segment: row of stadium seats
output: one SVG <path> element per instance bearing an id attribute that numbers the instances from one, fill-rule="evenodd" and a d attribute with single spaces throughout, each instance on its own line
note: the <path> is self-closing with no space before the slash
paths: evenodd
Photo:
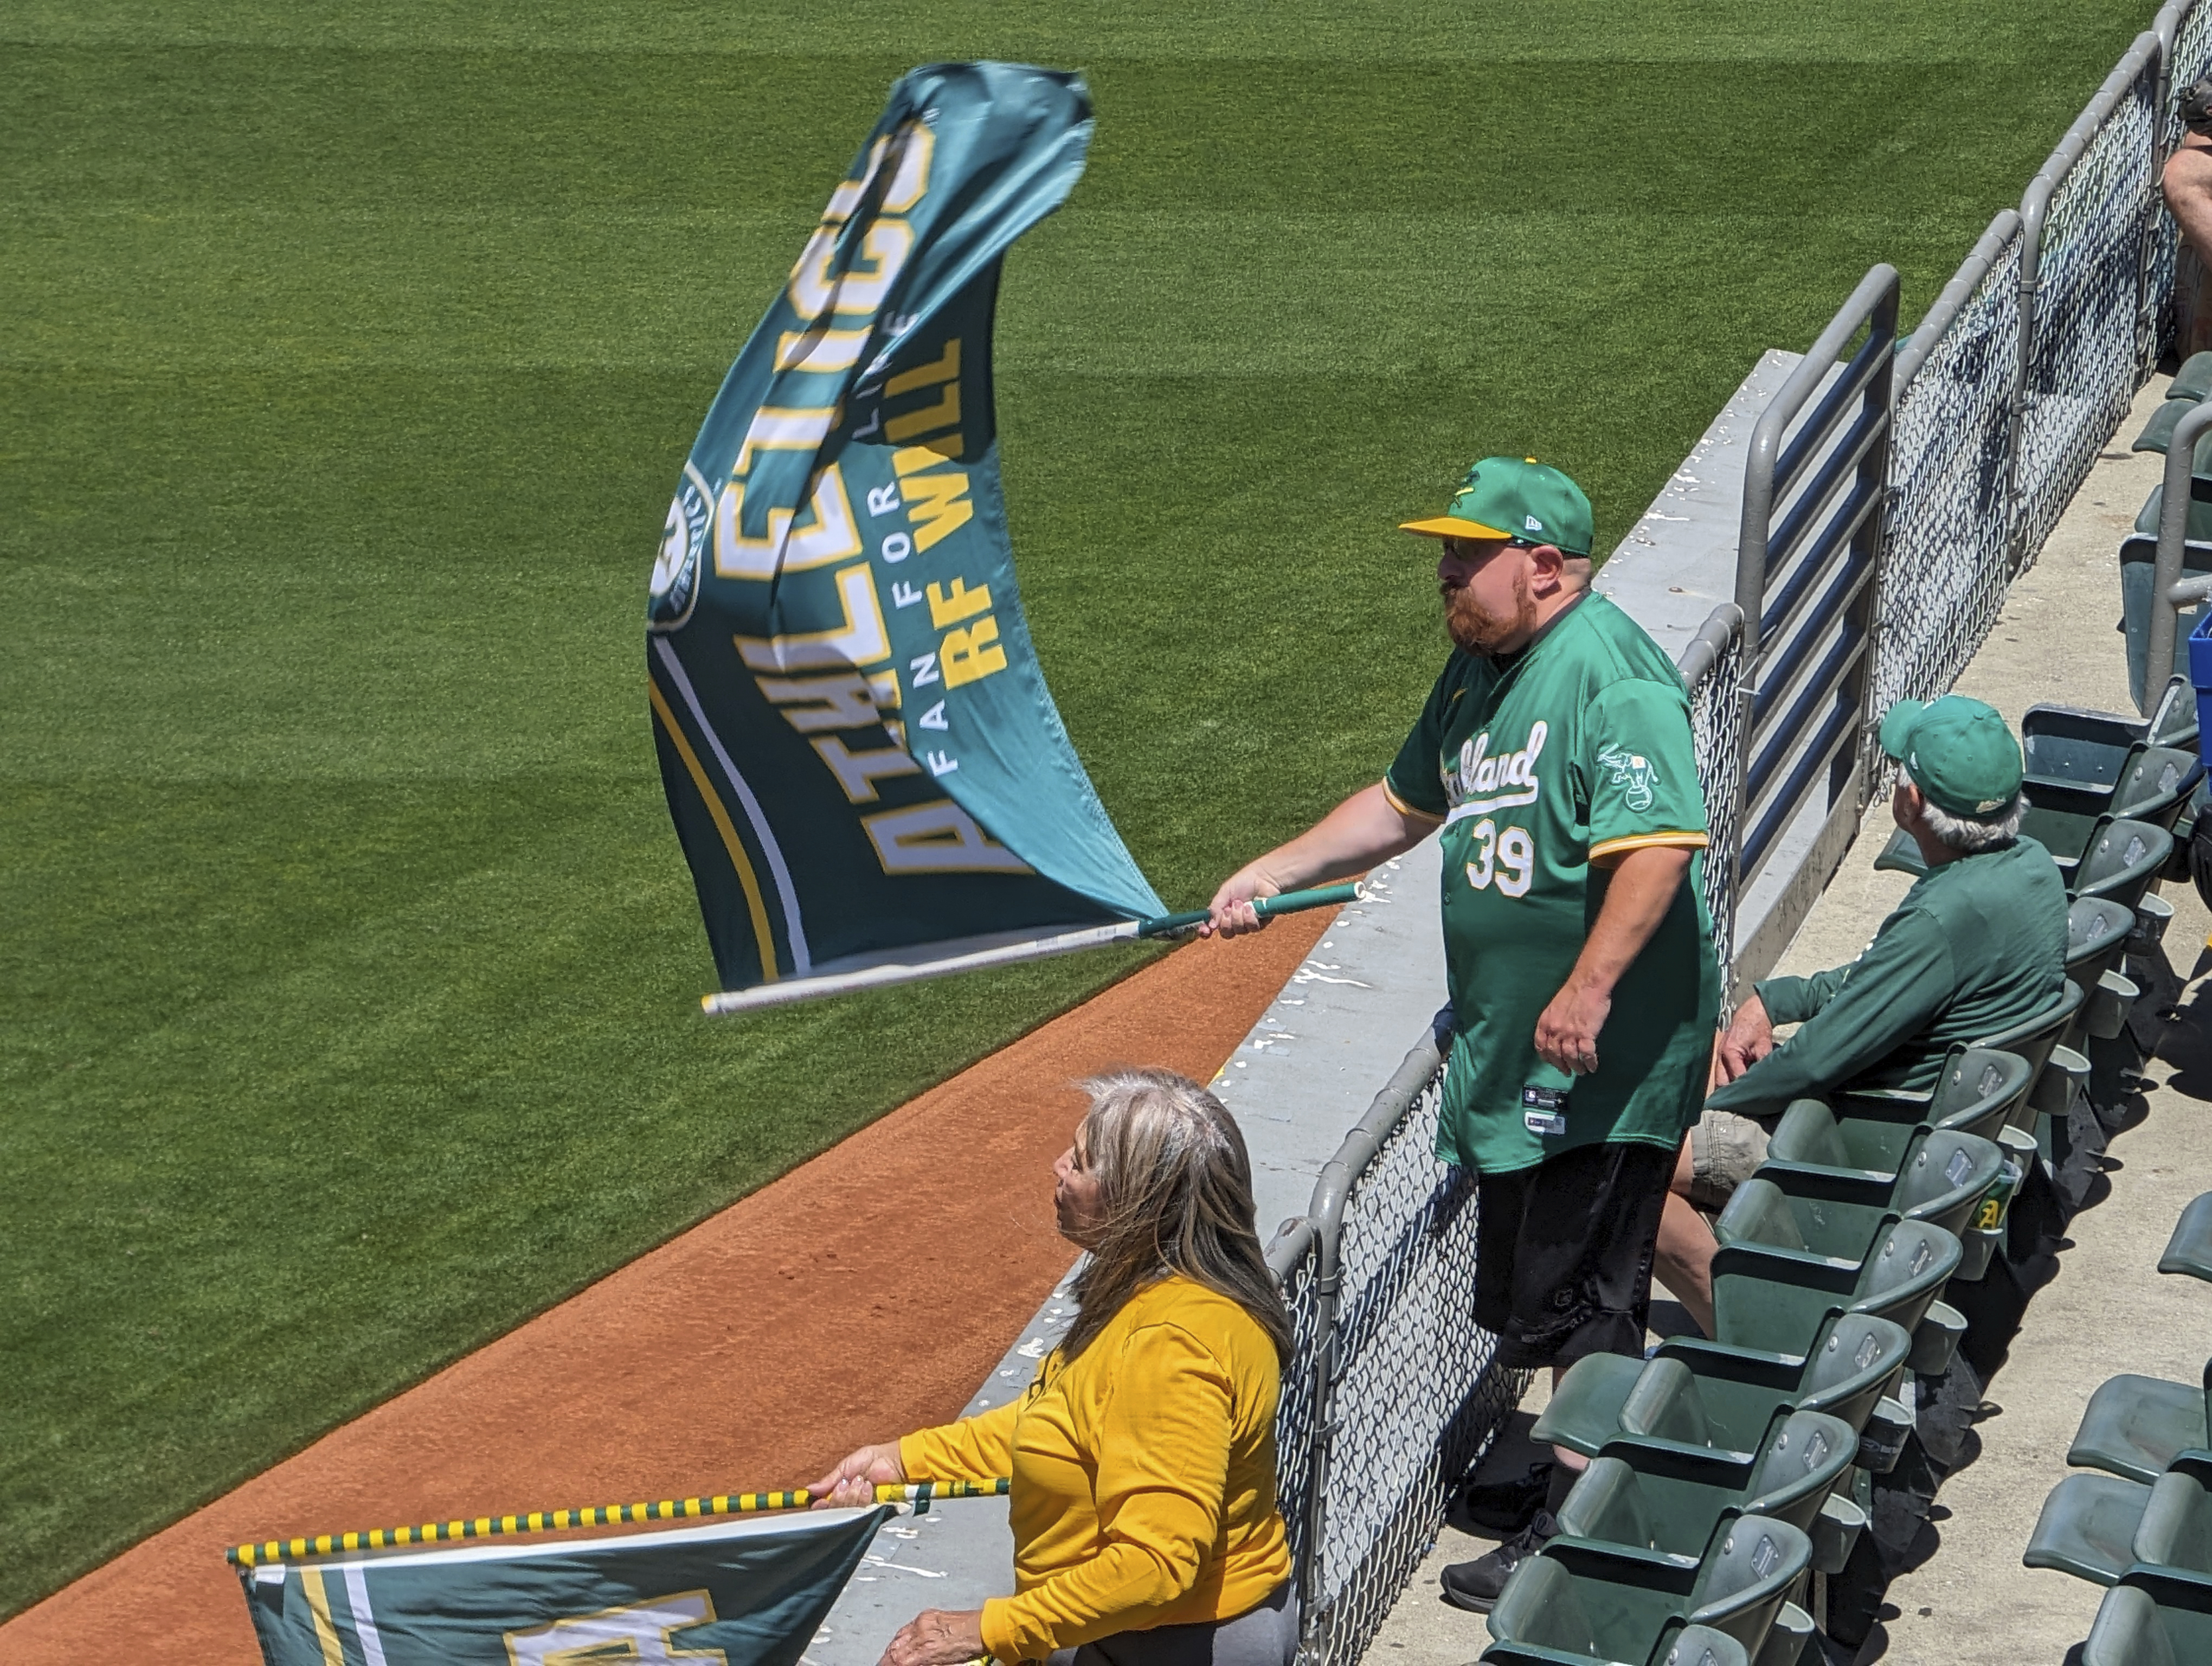
<path id="1" fill-rule="evenodd" d="M 2212 1402 L 2212 1359 L 2199 1383 L 2190 1385 L 2125 1373 L 2108 1379 L 2093 1395 L 2066 1457 L 2069 1464 L 2089 1472 L 2063 1480 L 2045 1501 L 2022 1560 L 2030 1567 L 2056 1569 L 2109 1588 L 2082 1651 L 2082 1666 L 2177 1666 L 2212 1658 L 2212 1452 L 2207 1408 Z M 2159 1271 L 2212 1280 L 2212 1192 L 2185 1208 L 2158 1264 Z"/>
<path id="2" fill-rule="evenodd" d="M 2174 851 L 2173 827 L 2198 780 L 2193 701 L 2172 690 L 2150 721 L 2041 706 L 2024 723 L 2033 834 L 2051 848 L 2069 888 L 2068 979 L 2057 1000 L 2030 1023 L 1951 1053 L 1932 1094 L 1839 1091 L 1790 1104 L 1773 1132 L 1765 1160 L 1715 1222 L 1715 1339 L 1668 1338 L 1644 1361 L 1605 1354 L 1577 1361 L 1559 1384 L 1531 1436 L 1592 1460 L 1558 1511 L 1559 1533 L 1516 1572 L 1489 1618 L 1493 1666 L 1638 1661 L 1656 1666 L 1815 1666 L 1830 1578 L 1843 1572 L 1869 1526 L 1875 1490 L 1914 1440 L 1943 1447 L 1923 1425 L 1970 1329 L 1967 1315 L 1942 1298 L 1956 1285 L 1978 1287 L 2000 1257 L 2021 1262 L 2047 1246 L 2087 1189 L 2068 1177 L 2094 1170 L 2123 1091 L 2149 1050 L 2132 1033 L 2139 988 L 2122 968 L 2155 950 L 2172 909 L 2150 893 Z M 2212 1598 L 2212 1450 L 2190 1474 L 2203 1478 L 2202 1594 Z M 2010 1206 L 2028 1186 L 2040 1186 L 2056 1224 L 2022 1232 Z M 2205 1444 L 2206 1388 L 2189 1390 L 2194 1446 Z M 1917 870 L 1917 851 L 1893 842 L 1876 866 Z M 2152 1403 L 2140 1397 L 2111 1409 L 2124 1429 Z M 2201 1260 L 2212 1274 L 2212 1198 L 2206 1199 Z"/>

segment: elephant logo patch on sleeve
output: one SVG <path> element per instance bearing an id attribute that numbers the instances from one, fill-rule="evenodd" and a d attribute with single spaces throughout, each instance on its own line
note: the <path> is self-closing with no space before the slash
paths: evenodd
<path id="1" fill-rule="evenodd" d="M 1624 804 L 1629 810 L 1640 812 L 1650 809 L 1654 802 L 1658 777 L 1654 765 L 1644 756 L 1626 752 L 1617 745 L 1608 745 L 1597 754 L 1597 762 L 1610 772 L 1610 783 L 1622 792 Z"/>

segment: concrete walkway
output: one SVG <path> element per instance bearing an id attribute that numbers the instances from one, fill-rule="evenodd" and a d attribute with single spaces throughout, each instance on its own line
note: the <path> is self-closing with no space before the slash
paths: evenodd
<path id="1" fill-rule="evenodd" d="M 2212 1289 L 2191 1279 L 2159 1276 L 2154 1265 L 2182 1207 L 2212 1187 L 2212 985 L 2198 979 L 2211 916 L 2188 885 L 2167 884 L 2162 892 L 2177 910 L 2165 946 L 2188 992 L 2151 1067 L 2144 1120 L 2112 1140 L 2109 1196 L 2075 1218 L 2056 1280 L 2035 1294 L 2006 1365 L 1987 1389 L 1991 1409 L 1977 1427 L 1981 1454 L 1944 1483 L 1922 1564 L 1893 1580 L 1882 1619 L 1858 1657 L 1913 1666 L 2057 1666 L 2087 1634 L 2102 1590 L 2061 1574 L 2024 1569 L 2020 1559 L 2045 1495 L 2068 1472 L 2064 1454 L 2091 1392 L 2121 1371 L 2195 1382 L 2212 1347 Z M 1998 708 L 2015 726 L 2027 706 L 2045 701 L 2131 712 L 2120 635 L 2116 553 L 2164 461 L 2124 450 L 2164 394 L 2162 377 L 2146 388 L 2034 567 L 2014 585 L 2000 622 L 1956 687 Z M 1782 972 L 1805 972 L 1853 958 L 1910 882 L 1869 866 L 1891 828 L 1886 803 L 1873 806 L 1856 846 L 1780 964 Z M 1370 1658 L 1389 1666 L 1462 1666 L 1488 1643 L 1483 1621 L 1442 1603 L 1436 1577 L 1443 1565 L 1480 1554 L 1491 1543 L 1448 1529 L 1379 1635 Z M 1525 1432 L 1548 1390 L 1540 1378 L 1501 1444 L 1500 1470 L 1525 1461 Z"/>

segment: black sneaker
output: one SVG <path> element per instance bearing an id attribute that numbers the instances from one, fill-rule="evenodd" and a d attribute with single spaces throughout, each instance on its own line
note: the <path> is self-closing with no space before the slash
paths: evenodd
<path id="1" fill-rule="evenodd" d="M 1478 1560 L 1446 1566 L 1440 1576 L 1444 1600 L 1456 1607 L 1476 1613 L 1488 1614 L 1515 1571 L 1522 1562 L 1537 1554 L 1559 1529 L 1550 1511 L 1540 1508 L 1527 1528 Z"/>
<path id="2" fill-rule="evenodd" d="M 1511 1537 L 1525 1529 L 1546 1502 L 1556 1461 L 1548 1459 L 1530 1464 L 1522 1478 L 1469 1484 L 1462 1490 L 1459 1502 L 1459 1515 L 1471 1528 L 1490 1537 Z"/>

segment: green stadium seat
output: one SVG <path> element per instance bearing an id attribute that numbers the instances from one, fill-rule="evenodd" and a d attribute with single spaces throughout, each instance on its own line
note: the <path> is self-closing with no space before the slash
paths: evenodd
<path id="1" fill-rule="evenodd" d="M 2069 878 L 2100 818 L 2108 816 L 2148 823 L 2170 831 L 2202 773 L 2202 765 L 2191 751 L 2145 744 L 2132 747 L 2123 761 L 2118 780 L 2109 792 L 2087 785 L 2040 784 L 2034 791 L 2022 820 L 2022 833 L 2043 844 Z"/>
<path id="2" fill-rule="evenodd" d="M 2199 401 L 2182 397 L 2170 397 L 2163 400 L 2131 444 L 2130 450 L 2163 454 L 2167 453 L 2179 421 Z M 2205 466 L 2212 459 L 2203 456 L 2207 449 L 2201 436 L 2198 447 L 2200 459 L 2195 466 Z"/>
<path id="3" fill-rule="evenodd" d="M 2148 635 L 2152 612 L 2157 542 L 2155 514 L 2138 518 L 2138 527 L 2148 518 L 2150 530 L 2134 532 L 2122 541 L 2118 552 L 2124 648 L 2130 696 L 2139 710 L 2148 711 L 2156 702 L 2158 685 L 2163 678 L 2188 673 L 2186 636 L 2205 612 L 2202 605 L 2186 609 L 2181 615 L 2172 662 L 2161 672 L 2148 666 Z M 2198 529 L 2206 519 L 2207 503 L 2192 504 L 2191 527 L 2182 556 L 2185 576 L 2212 572 L 2212 542 L 2198 540 Z M 2203 495 L 2212 483 L 2199 481 L 2194 491 Z"/>
<path id="4" fill-rule="evenodd" d="M 2191 497 L 2185 535 L 2185 542 L 2191 544 L 2212 544 L 2212 476 L 2197 472 L 2192 478 Z M 2163 481 L 2152 488 L 2132 526 L 2135 538 L 2155 541 L 2163 512 Z M 2200 442 L 2199 457 L 2212 453 L 2212 447 Z"/>
<path id="5" fill-rule="evenodd" d="M 2189 749 L 2196 744 L 2197 730 L 2194 690 L 2185 676 L 2171 678 L 2148 718 L 2053 704 L 2039 704 L 2028 708 L 2021 724 L 2026 787 L 2032 799 L 2039 787 L 2051 786 L 2111 792 L 2118 783 L 2122 764 L 2131 750 L 2141 744 Z"/>
<path id="6" fill-rule="evenodd" d="M 2171 856 L 2174 842 L 2171 833 L 2150 824 L 2128 819 L 2107 819 L 2100 823 L 2070 879 L 2069 891 L 2075 897 L 2107 897 L 2134 909 Z"/>
<path id="7" fill-rule="evenodd" d="M 1886 1225 L 1899 1219 L 1928 1221 L 1960 1237 L 1984 1197 L 2002 1177 L 2005 1153 L 1994 1141 L 1955 1131 L 1929 1129 L 1912 1142 L 1896 1176 L 1877 1178 L 1853 1167 L 1813 1165 L 1771 1158 L 1736 1192 L 1715 1225 L 1717 1241 L 1764 1243 L 1836 1258 L 1863 1260 Z"/>
<path id="8" fill-rule="evenodd" d="M 1771 1133 L 1765 1161 L 1795 1163 L 1835 1169 L 1856 1169 L 1871 1177 L 1893 1177 L 1911 1134 L 1919 1129 L 1926 1107 L 1917 1100 L 1896 1100 L 1900 1117 L 1911 1116 L 1910 1122 L 1899 1122 L 1908 1133 L 1893 1154 L 1855 1151 L 1845 1140 L 1842 1124 L 1828 1104 L 1821 1099 L 1805 1098 L 1791 1101 Z"/>
<path id="9" fill-rule="evenodd" d="M 2148 1486 L 2166 1470 L 2179 1453 L 2208 1446 L 2206 1383 L 2193 1385 L 2124 1373 L 2106 1380 L 2092 1395 L 2067 1456 L 2069 1466 L 2097 1469 Z M 2203 1373 L 2206 1382 L 2212 1382 L 2212 1363 Z"/>
<path id="10" fill-rule="evenodd" d="M 2119 1584 L 2106 1593 L 2081 1654 L 2081 1666 L 2186 1666 L 2212 1659 L 2212 1594 L 2183 1582 L 2168 1581 L 2149 1570 L 2130 1570 Z"/>
<path id="11" fill-rule="evenodd" d="M 1660 1360 L 1642 1361 L 1613 1354 L 1593 1354 L 1575 1362 L 1561 1377 L 1532 1428 L 1531 1439 L 1540 1445 L 1559 1445 L 1594 1459 L 1606 1443 L 1623 1430 L 1622 1413 L 1636 1385 Z"/>
<path id="12" fill-rule="evenodd" d="M 2025 1566 L 2063 1572 L 2100 1584 L 2114 1585 L 2133 1560 L 2133 1541 L 2153 1488 L 2148 1485 L 2106 1474 L 2085 1473 L 2066 1476 L 2048 1493 L 2022 1559 Z"/>
<path id="13" fill-rule="evenodd" d="M 1831 1325 L 1808 1355 L 1800 1358 L 1732 1347 L 1688 1336 L 1667 1340 L 1649 1364 L 1611 1355 L 1589 1355 L 1570 1367 L 1536 1421 L 1532 1438 L 1594 1457 L 1620 1433 L 1656 1437 L 1747 1455 L 1760 1450 L 1778 1418 L 1797 1409 L 1820 1411 L 1862 1433 L 1905 1365 L 1911 1344 L 1908 1333 L 1889 1320 L 1848 1313 Z"/>
<path id="14" fill-rule="evenodd" d="M 1810 1566 L 1811 1543 L 1804 1533 L 1782 1522 L 1749 1515 L 1738 1518 L 1709 1555 L 1692 1566 L 1663 1554 L 1558 1535 L 1516 1569 L 1487 1619 L 1490 1633 L 1499 1643 L 1533 1645 L 1568 1661 L 1644 1662 L 1666 1659 L 1674 1638 L 1685 1626 L 1704 1626 L 1735 1640 L 1753 1661 L 1758 1661 L 1787 1599 Z"/>
<path id="15" fill-rule="evenodd" d="M 2086 1473 L 2069 1477 L 2049 1494 L 2023 1560 L 2028 1566 L 2054 1568 L 2106 1586 L 2116 1585 L 2131 1566 L 2139 1564 L 2212 1588 L 2212 1452 L 2185 1451 L 2151 1485 Z"/>
<path id="16" fill-rule="evenodd" d="M 2191 356 L 2179 368 L 2166 392 L 2166 401 L 2185 401 L 2193 404 L 2212 395 L 2212 352 L 2200 352 Z"/>
<path id="17" fill-rule="evenodd" d="M 2134 1561 L 2179 1576 L 2185 1576 L 2212 1584 L 2212 1452 L 2190 1451 L 2182 1453 L 2153 1486 L 2134 1538 Z"/>
<path id="18" fill-rule="evenodd" d="M 1872 865 L 1876 871 L 1904 872 L 1917 878 L 1924 875 L 1928 871 L 1916 842 L 1901 828 L 1891 833 Z"/>
<path id="19" fill-rule="evenodd" d="M 2039 1076 L 2067 1031 L 2072 1027 L 2086 1000 L 2081 988 L 2070 981 L 2064 982 L 2051 1006 L 2036 1016 L 2011 1029 L 1978 1041 L 1978 1047 L 2014 1053 L 2024 1061 L 2033 1084 Z M 2011 1108 L 2008 1125 L 2024 1128 L 2031 1124 L 2033 1085 Z"/>
<path id="20" fill-rule="evenodd" d="M 2131 450 L 2165 453 L 2181 416 L 2206 398 L 2212 388 L 2207 386 L 2208 378 L 2212 378 L 2212 368 L 2200 363 L 2212 358 L 2212 354 L 2197 354 L 2186 362 L 2168 388 L 2162 402 L 2131 446 Z"/>
<path id="21" fill-rule="evenodd" d="M 2181 1274 L 2212 1281 L 2212 1192 L 2195 1198 L 2183 1211 L 2157 1266 L 2160 1274 Z"/>
<path id="22" fill-rule="evenodd" d="M 1785 1522 L 1812 1536 L 1829 1493 L 1850 1468 L 1858 1447 L 1857 1433 L 1832 1416 L 1793 1410 L 1775 1423 L 1761 1451 L 1754 1456 L 1702 1445 L 1626 1434 L 1612 1439 L 1577 1482 L 1558 1512 L 1559 1530 L 1573 1537 L 1653 1550 L 1694 1564 L 1714 1549 L 1723 1529 L 1739 1516 L 1759 1516 Z"/>
<path id="23" fill-rule="evenodd" d="M 2196 748 L 2199 736 L 2199 719 L 2194 687 L 2187 678 L 2178 675 L 2170 679 L 2147 721 L 2143 739 L 2149 745 L 2189 749 Z"/>
<path id="24" fill-rule="evenodd" d="M 1902 1220 L 1890 1226 L 1863 1262 L 1832 1258 L 1753 1243 L 1723 1243 L 1711 1262 L 1717 1340 L 1723 1344 L 1795 1356 L 1808 1353 L 1832 1317 L 1846 1311 L 1887 1318 L 1911 1334 L 1917 1332 L 1959 1265 L 1962 1248 L 1955 1235 L 1923 1222 Z M 1909 1362 L 1917 1372 L 1939 1373 L 1948 1366 L 1950 1348 L 1965 1322 L 1947 1310 L 1923 1335 L 1916 1335 Z"/>
<path id="25" fill-rule="evenodd" d="M 2176 746 L 2147 745 L 2131 753 L 2111 799 L 2111 815 L 2149 823 L 2170 832 L 2204 770 L 2196 752 Z"/>
<path id="26" fill-rule="evenodd" d="M 1929 1127 L 2002 1142 L 2002 1131 L 2034 1082 L 2027 1060 L 1999 1048 L 1954 1046 L 1947 1058 L 1932 1097 L 1923 1102 L 1896 1091 L 1841 1095 L 1832 1102 L 1836 1129 L 1855 1166 L 1894 1168 L 1920 1128 Z M 2005 1236 L 2007 1208 L 2019 1178 L 2020 1159 L 2007 1152 L 2007 1166 L 1966 1219 L 1961 1231 L 1962 1256 L 1958 1279 L 1971 1283 L 1982 1278 Z"/>
<path id="27" fill-rule="evenodd" d="M 1703 1626 L 1686 1626 L 1666 1638 L 1656 1650 L 1648 1666 L 1753 1666 L 1741 1644 L 1734 1639 Z M 1493 1641 L 1479 1658 L 1483 1666 L 1587 1666 L 1595 1657 L 1525 1643 Z"/>
<path id="28" fill-rule="evenodd" d="M 1778 1124 L 1774 1137 L 1785 1139 L 1785 1160 L 1799 1160 L 1895 1175 L 1908 1147 L 1923 1129 L 1935 1127 L 1993 1140 L 2033 1081 L 2028 1061 L 2004 1049 L 1960 1044 L 1950 1049 L 1932 1091 L 1921 1094 L 1901 1089 L 1845 1090 L 1822 1099 L 1792 1102 Z M 1827 1112 L 1823 1119 L 1807 1110 L 1793 1126 L 1790 1116 L 1801 1104 Z M 1841 1153 L 1840 1158 L 1814 1155 L 1815 1149 Z M 1798 1142 L 1821 1141 L 1818 1147 Z"/>
<path id="29" fill-rule="evenodd" d="M 2077 1026 L 2085 1036 L 2107 1041 L 2120 1036 L 2140 990 L 2120 971 L 2130 937 L 2137 924 L 2134 911 L 2106 897 L 2075 899 L 2069 909 L 2069 948 L 2066 964 L 2067 976 L 2082 988 L 2087 1000 Z"/>

